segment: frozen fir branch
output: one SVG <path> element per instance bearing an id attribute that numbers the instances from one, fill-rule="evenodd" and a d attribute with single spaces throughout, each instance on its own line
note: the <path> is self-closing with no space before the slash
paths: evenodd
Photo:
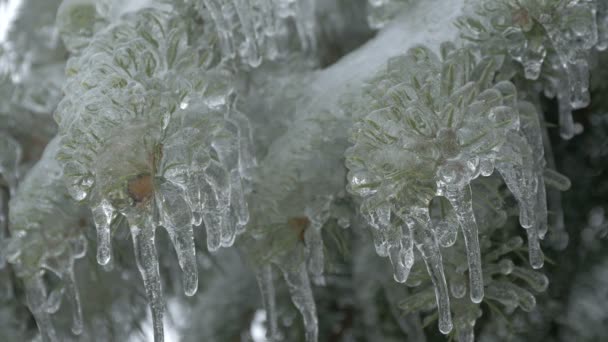
<path id="1" fill-rule="evenodd" d="M 162 303 L 157 253 L 154 241 L 156 226 L 163 226 L 169 233 L 184 272 L 185 293 L 192 295 L 196 292 L 198 281 L 192 228 L 204 222 L 207 232 L 207 245 L 210 250 L 232 245 L 236 236 L 249 220 L 242 181 L 253 162 L 249 147 L 250 134 L 247 120 L 235 107 L 231 73 L 213 61 L 204 30 L 191 18 L 180 17 L 177 9 L 147 8 L 128 14 L 97 34 L 86 48 L 69 60 L 67 67 L 68 80 L 64 89 L 66 96 L 59 105 L 55 115 L 59 124 L 61 140 L 60 159 L 64 167 L 69 192 L 78 201 L 85 200 L 91 206 L 98 233 L 98 261 L 103 265 L 110 261 L 112 232 L 117 216 L 124 215 L 129 222 L 138 261 L 154 314 L 156 337 L 162 338 Z"/>
<path id="2" fill-rule="evenodd" d="M 592 0 L 571 1 L 567 0 L 551 1 L 529 0 L 523 1 L 501 0 L 499 1 L 482 1 L 471 6 L 473 14 L 464 16 L 459 22 L 463 38 L 469 41 L 484 54 L 496 54 L 508 56 L 523 67 L 523 73 L 526 79 L 541 81 L 545 93 L 550 97 L 556 97 L 559 103 L 561 134 L 563 138 L 568 139 L 574 136 L 573 110 L 585 107 L 589 104 L 589 57 L 594 49 L 605 50 L 605 23 L 606 19 L 605 2 Z"/>

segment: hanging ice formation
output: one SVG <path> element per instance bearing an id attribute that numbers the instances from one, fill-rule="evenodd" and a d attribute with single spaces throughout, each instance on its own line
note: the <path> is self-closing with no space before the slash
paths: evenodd
<path id="1" fill-rule="evenodd" d="M 254 162 L 250 149 L 250 134 L 248 121 L 235 107 L 231 74 L 219 64 L 214 64 L 213 47 L 208 45 L 208 36 L 192 17 L 173 8 L 155 7 L 128 13 L 93 36 L 89 45 L 69 59 L 66 71 L 68 78 L 64 91 L 65 95 L 55 114 L 61 137 L 60 154 L 69 193 L 78 201 L 86 201 L 93 211 L 93 217 L 97 231 L 97 259 L 102 266 L 111 261 L 111 234 L 121 216 L 126 218 L 130 227 L 136 258 L 152 311 L 155 340 L 163 340 L 163 303 L 157 253 L 155 243 L 155 230 L 160 225 L 167 231 L 177 253 L 186 295 L 192 295 L 197 291 L 198 275 L 192 228 L 204 224 L 207 234 L 207 248 L 212 251 L 232 245 L 249 220 L 243 182 Z M 95 21 L 95 15 L 85 17 Z"/>
<path id="2" fill-rule="evenodd" d="M 0 186 L 5 185 L 9 188 L 11 193 L 15 191 L 16 186 L 19 173 L 18 167 L 21 160 L 21 155 L 22 153 L 20 144 L 14 139 L 7 134 L 2 134 L 0 137 Z"/>
<path id="3" fill-rule="evenodd" d="M 499 305 L 484 306 L 494 311 L 499 310 L 509 314 L 518 307 L 527 312 L 534 308 L 536 303 L 535 294 L 545 291 L 548 285 L 547 277 L 525 265 L 519 266 L 515 264 L 517 251 L 523 247 L 524 240 L 516 234 L 519 229 L 513 220 L 507 220 L 509 209 L 505 204 L 506 193 L 499 190 L 503 182 L 497 174 L 489 177 L 480 177 L 472 182 L 473 205 L 476 221 L 479 228 L 479 242 L 483 275 L 484 297 L 483 301 Z M 459 342 L 474 341 L 474 326 L 484 307 L 465 298 L 467 289 L 466 271 L 468 267 L 467 263 L 466 240 L 457 239 L 457 230 L 447 228 L 457 223 L 457 216 L 446 198 L 437 197 L 429 205 L 431 221 L 435 228 L 434 232 L 441 250 L 447 288 L 445 296 L 449 299 L 449 311 L 454 329 L 454 335 Z M 421 267 L 413 267 L 407 281 L 408 285 L 415 286 L 416 290 L 399 303 L 406 313 L 418 312 L 423 308 L 437 307 L 432 279 Z M 512 237 L 504 240 L 505 235 Z M 434 316 L 429 315 L 424 321 Z"/>
<path id="4" fill-rule="evenodd" d="M 219 40 L 220 49 L 224 59 L 233 59 L 238 56 L 245 63 L 253 67 L 257 67 L 265 60 L 275 60 L 286 53 L 285 46 L 288 42 L 287 38 L 291 35 L 289 21 L 293 21 L 302 50 L 314 50 L 316 46 L 315 21 L 315 0 L 186 0 L 194 5 L 203 18 L 210 18 L 214 24 L 213 29 L 216 33 Z"/>
<path id="5" fill-rule="evenodd" d="M 56 138 L 48 145 L 42 158 L 26 176 L 11 200 L 9 210 L 11 235 L 3 251 L 7 259 L 13 266 L 17 275 L 24 283 L 28 306 L 35 318 L 44 341 L 59 341 L 50 315 L 58 310 L 63 296 L 70 302 L 73 315 L 72 331 L 78 335 L 82 330 L 82 313 L 78 289 L 75 282 L 74 267 L 75 260 L 84 257 L 86 250 L 86 211 L 70 199 L 65 188 L 62 169 L 56 159 L 58 151 L 58 142 Z M 62 287 L 49 290 L 44 275 L 49 272 L 60 278 Z"/>
<path id="6" fill-rule="evenodd" d="M 23 0 L 20 6 L 29 10 L 20 10 L 6 33 L 6 39 L 0 42 L 0 97 L 4 100 L 0 101 L 0 196 L 0 200 L 7 209 L 10 197 L 15 194 L 19 180 L 40 156 L 45 145 L 56 132 L 56 130 L 51 114 L 61 97 L 60 84 L 62 80 L 63 67 L 62 60 L 66 54 L 60 43 L 54 26 L 55 18 L 54 12 L 59 4 L 59 0 L 39 1 Z M 0 221 L 8 226 L 8 214 L 0 211 Z M 8 231 L 0 227 L 0 246 Z M 6 261 L 0 255 L 0 269 Z"/>
<path id="7" fill-rule="evenodd" d="M 545 165 L 534 156 L 540 133 L 533 105 L 518 100 L 515 86 L 508 81 L 494 82 L 494 74 L 501 68 L 502 58 L 491 57 L 477 60 L 469 49 L 455 49 L 451 44 L 442 44 L 440 58 L 423 46 L 410 49 L 406 55 L 390 59 L 385 70 L 372 79 L 366 94 L 369 105 L 365 110 L 367 114 L 354 126 L 351 137 L 353 146 L 346 152 L 350 192 L 362 198 L 361 213 L 372 227 L 377 254 L 389 257 L 393 265 L 395 281 L 406 282 L 414 260 L 414 245 L 420 253 L 433 281 L 439 313 L 439 329 L 446 334 L 452 329 L 447 288 L 440 246 L 445 236 L 455 236 L 459 226 L 464 238 L 468 264 L 470 299 L 477 304 L 484 298 L 483 278 L 477 225 L 472 206 L 471 181 L 481 176 L 488 176 L 497 170 L 519 203 L 519 222 L 527 230 L 530 262 L 534 268 L 542 267 L 543 258 L 538 241 L 546 231 L 546 207 L 542 179 Z M 435 196 L 444 196 L 455 210 L 456 220 L 434 225 L 429 213 L 429 204 Z"/>
<path id="8" fill-rule="evenodd" d="M 553 1 L 531 0 L 522 1 L 512 0 L 482 0 L 478 7 L 472 10 L 477 14 L 463 17 L 459 23 L 464 38 L 478 45 L 484 54 L 501 54 L 507 56 L 522 65 L 525 78 L 532 80 L 539 80 L 543 83 L 545 94 L 558 100 L 559 108 L 560 134 L 565 139 L 573 138 L 575 131 L 571 110 L 583 108 L 589 104 L 589 56 L 593 49 L 602 50 L 606 48 L 606 23 L 608 19 L 605 1 L 587 0 L 557 0 Z"/>

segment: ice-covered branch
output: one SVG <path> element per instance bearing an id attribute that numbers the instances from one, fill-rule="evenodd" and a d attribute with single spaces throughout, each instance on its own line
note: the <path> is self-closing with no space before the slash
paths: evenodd
<path id="1" fill-rule="evenodd" d="M 24 281 L 27 298 L 27 303 L 36 320 L 44 341 L 58 341 L 50 314 L 57 311 L 64 293 L 72 307 L 73 315 L 72 331 L 78 335 L 82 330 L 82 312 L 79 293 L 75 280 L 74 269 L 75 260 L 83 257 L 86 251 L 86 240 L 85 235 L 87 213 L 84 208 L 72 201 L 67 193 L 63 179 L 63 171 L 57 160 L 58 143 L 56 138 L 48 145 L 42 158 L 23 180 L 11 201 L 9 208 L 11 237 L 3 253 L 16 270 L 16 275 Z M 49 290 L 43 277 L 48 271 L 61 279 L 63 287 Z"/>

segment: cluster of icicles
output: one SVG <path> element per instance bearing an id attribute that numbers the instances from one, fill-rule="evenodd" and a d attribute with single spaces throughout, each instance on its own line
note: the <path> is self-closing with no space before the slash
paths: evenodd
<path id="1" fill-rule="evenodd" d="M 231 74 L 221 66 L 205 60 L 191 44 L 205 46 L 205 36 L 199 33 L 195 21 L 177 15 L 170 10 L 143 9 L 126 15 L 93 38 L 90 44 L 68 61 L 65 97 L 58 106 L 55 116 L 61 136 L 59 158 L 63 165 L 69 192 L 75 200 L 86 202 L 92 209 L 94 222 L 97 229 L 97 259 L 102 266 L 111 263 L 111 235 L 125 217 L 132 235 L 136 259 L 144 284 L 153 315 L 154 336 L 158 342 L 163 338 L 163 301 L 158 258 L 155 242 L 155 231 L 160 225 L 166 230 L 175 248 L 183 275 L 184 292 L 191 297 L 197 291 L 198 277 L 193 230 L 204 225 L 207 235 L 207 248 L 212 251 L 232 245 L 249 219 L 245 196 L 245 182 L 254 163 L 251 148 L 248 119 L 235 108 Z"/>
<path id="2" fill-rule="evenodd" d="M 575 136 L 576 130 L 572 116 L 572 110 L 586 107 L 589 103 L 589 62 L 593 49 L 604 50 L 608 47 L 608 20 L 607 5 L 605 1 L 587 0 L 559 0 L 553 1 L 531 0 L 520 1 L 512 0 L 484 0 L 474 10 L 478 15 L 461 18 L 459 25 L 463 31 L 463 37 L 479 46 L 484 54 L 505 54 L 523 66 L 525 79 L 541 81 L 546 96 L 558 99 L 559 107 L 560 135 L 566 140 Z"/>
<path id="3" fill-rule="evenodd" d="M 293 21 L 303 51 L 316 49 L 315 18 L 315 0 L 188 0 L 193 3 L 204 18 L 210 18 L 215 23 L 214 28 L 218 36 L 223 57 L 230 60 L 237 56 L 252 67 L 257 67 L 265 60 L 275 60 L 284 53 L 284 46 L 290 33 L 289 20 Z"/>
<path id="4" fill-rule="evenodd" d="M 528 237 L 529 262 L 533 268 L 541 268 L 544 260 L 539 242 L 547 233 L 547 209 L 546 205 L 543 148 L 537 111 L 532 104 L 518 99 L 515 86 L 507 81 L 495 83 L 494 76 L 501 67 L 501 58 L 492 57 L 477 60 L 469 49 L 455 49 L 450 43 L 441 46 L 441 58 L 425 47 L 411 48 L 406 55 L 389 60 L 387 68 L 372 80 L 368 92 L 369 106 L 363 119 L 354 126 L 351 140 L 355 143 L 347 152 L 349 190 L 362 198 L 361 213 L 372 227 L 377 254 L 390 257 L 396 282 L 406 282 L 414 261 L 414 246 L 419 251 L 434 285 L 439 317 L 439 330 L 447 335 L 452 329 L 449 298 L 440 248 L 455 244 L 458 228 L 462 231 L 468 264 L 470 300 L 478 304 L 484 297 L 484 285 L 477 225 L 472 204 L 471 182 L 481 176 L 489 176 L 498 171 L 509 189 L 519 203 L 519 220 Z M 433 222 L 429 209 L 431 201 L 437 196 L 445 197 L 454 209 L 456 219 Z M 565 181 L 552 172 L 548 172 L 563 188 Z"/>

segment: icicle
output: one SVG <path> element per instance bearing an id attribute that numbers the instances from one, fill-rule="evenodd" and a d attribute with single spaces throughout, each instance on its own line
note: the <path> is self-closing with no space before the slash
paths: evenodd
<path id="1" fill-rule="evenodd" d="M 97 232 L 97 262 L 101 265 L 106 265 L 111 259 L 112 254 L 111 239 L 111 230 L 110 226 L 113 220 L 116 216 L 114 209 L 108 201 L 105 198 L 100 204 L 92 208 L 92 213 Z"/>
<path id="2" fill-rule="evenodd" d="M 569 62 L 565 68 L 568 74 L 570 90 L 570 99 L 569 97 L 570 104 L 573 109 L 579 109 L 588 106 L 590 101 L 589 88 L 589 73 L 588 62 L 583 59 L 577 59 L 577 60 Z"/>
<path id="3" fill-rule="evenodd" d="M 568 140 L 574 137 L 575 129 L 572 114 L 572 107 L 570 103 L 570 91 L 563 88 L 563 82 L 559 82 L 559 86 L 557 95 L 558 103 L 558 117 L 560 128 L 560 136 L 564 139 Z"/>
<path id="4" fill-rule="evenodd" d="M 606 50 L 608 47 L 608 4 L 604 1 L 598 1 L 597 6 L 597 16 L 596 16 L 598 23 L 598 42 L 596 46 L 597 50 L 602 51 Z"/>
<path id="5" fill-rule="evenodd" d="M 246 0 L 234 0 L 235 5 L 241 24 L 241 30 L 245 37 L 246 37 L 240 48 L 242 57 L 246 60 L 248 64 L 255 68 L 261 64 L 262 58 L 258 50 L 258 42 L 255 35 L 255 31 L 251 18 L 252 11 Z"/>
<path id="6" fill-rule="evenodd" d="M 255 153 L 253 150 L 253 139 L 251 125 L 248 118 L 242 113 L 236 110 L 233 110 L 229 120 L 236 125 L 238 129 L 239 145 L 239 170 L 241 175 L 245 178 L 249 178 L 251 169 L 257 165 L 255 157 Z"/>
<path id="7" fill-rule="evenodd" d="M 164 341 L 163 317 L 164 307 L 158 257 L 155 244 L 155 228 L 148 219 L 145 227 L 139 227 L 130 222 L 130 228 L 134 246 L 134 251 L 137 265 L 143 280 L 147 298 L 151 309 L 155 342 L 160 342 Z"/>
<path id="8" fill-rule="evenodd" d="M 318 338 L 318 322 L 315 303 L 306 268 L 306 265 L 303 263 L 293 268 L 280 265 L 284 278 L 288 286 L 292 301 L 301 314 L 303 318 L 306 340 L 308 342 L 316 342 Z"/>
<path id="9" fill-rule="evenodd" d="M 538 236 L 538 237 L 543 240 L 548 230 L 548 221 L 547 198 L 545 183 L 545 180 L 542 174 L 537 169 L 537 191 L 536 202 L 537 206 L 535 210 L 536 220 L 536 224 L 535 224 Z"/>
<path id="10" fill-rule="evenodd" d="M 480 250 L 478 238 L 478 230 L 473 211 L 472 202 L 471 186 L 467 184 L 464 188 L 458 189 L 446 188 L 444 194 L 452 205 L 454 209 L 462 230 L 466 249 L 469 272 L 470 288 L 470 298 L 475 303 L 480 303 L 484 296 L 483 277 L 482 272 Z"/>
<path id="11" fill-rule="evenodd" d="M 183 272 L 183 282 L 185 294 L 188 296 L 192 296 L 197 292 L 198 286 L 198 270 L 196 260 L 196 255 L 194 243 L 193 230 L 191 225 L 186 225 L 181 227 L 174 227 L 166 229 L 170 237 L 177 255 L 179 264 Z"/>
<path id="12" fill-rule="evenodd" d="M 220 167 L 217 165 L 211 168 L 217 172 L 207 174 L 205 181 L 204 179 L 201 185 L 201 190 L 205 195 L 205 201 L 203 205 L 203 209 L 202 216 L 207 234 L 207 246 L 210 251 L 215 251 L 221 247 L 233 242 L 236 235 L 236 229 L 229 221 L 230 186 L 227 178 Z"/>
<path id="13" fill-rule="evenodd" d="M 394 280 L 402 284 L 406 282 L 414 262 L 413 243 L 410 230 L 405 223 L 402 228 L 402 238 L 398 246 L 393 246 L 389 248 L 389 257 L 394 269 Z"/>
<path id="14" fill-rule="evenodd" d="M 7 238 L 7 230 L 8 216 L 7 218 L 8 210 L 8 195 L 7 191 L 0 186 L 0 246 L 3 246 L 6 238 Z M 3 251 L 0 248 L 0 269 L 4 268 L 6 264 L 6 259 Z"/>
<path id="15" fill-rule="evenodd" d="M 22 149 L 19 143 L 7 134 L 2 134 L 0 137 L 0 180 L 4 179 L 9 189 L 11 195 L 15 193 L 18 177 L 19 179 L 19 167 L 22 157 Z"/>
<path id="16" fill-rule="evenodd" d="M 313 281 L 319 285 L 323 285 L 325 281 L 323 276 L 325 260 L 323 248 L 324 248 L 322 237 L 322 228 L 329 218 L 330 212 L 330 206 L 334 197 L 329 196 L 318 199 L 305 209 L 306 215 L 311 225 L 304 231 L 304 239 L 307 250 L 309 254 L 309 268 L 313 276 Z"/>
<path id="17" fill-rule="evenodd" d="M 73 319 L 72 332 L 77 335 L 82 333 L 83 325 L 82 308 L 81 304 L 80 295 L 76 284 L 73 266 L 74 261 L 73 258 L 70 262 L 71 265 L 64 270 L 62 277 L 64 284 L 65 290 L 65 294 L 70 302 L 72 309 Z"/>
<path id="18" fill-rule="evenodd" d="M 245 193 L 242 185 L 241 176 L 238 170 L 232 170 L 230 174 L 231 182 L 232 186 L 231 197 L 230 202 L 231 202 L 234 214 L 236 217 L 237 230 L 237 234 L 244 231 L 245 227 L 249 220 L 249 213 L 247 203 L 245 197 Z"/>
<path id="19" fill-rule="evenodd" d="M 42 275 L 40 274 L 36 274 L 25 280 L 25 288 L 28 306 L 34 316 L 43 341 L 48 342 L 54 342 L 58 340 L 50 315 L 47 311 L 47 292 L 46 287 L 43 282 Z"/>
<path id="20" fill-rule="evenodd" d="M 261 292 L 269 328 L 267 335 L 268 341 L 276 341 L 278 338 L 278 320 L 276 306 L 276 295 L 273 280 L 272 267 L 270 264 L 262 267 L 256 274 L 257 281 Z"/>
<path id="21" fill-rule="evenodd" d="M 497 165 L 498 170 L 502 176 L 508 188 L 518 201 L 520 210 L 520 224 L 525 228 L 529 228 L 533 226 L 535 222 L 536 194 L 538 185 L 533 170 L 534 164 L 531 159 L 531 151 L 524 137 L 517 133 L 513 132 L 508 134 L 507 141 L 503 146 L 501 151 L 504 157 Z"/>
<path id="22" fill-rule="evenodd" d="M 312 222 L 309 228 L 304 231 L 304 239 L 306 247 L 309 252 L 309 267 L 313 277 L 314 282 L 319 285 L 323 285 L 325 282 L 323 274 L 324 268 L 324 260 L 323 243 L 321 235 L 321 224 L 318 222 Z"/>
<path id="23" fill-rule="evenodd" d="M 225 16 L 223 12 L 222 5 L 216 0 L 201 0 L 204 1 L 205 6 L 212 18 L 216 25 L 220 43 L 223 55 L 229 58 L 233 58 L 235 55 L 235 51 L 232 30 L 226 20 Z"/>
<path id="24" fill-rule="evenodd" d="M 236 236 L 236 228 L 230 219 L 230 194 L 232 190 L 229 175 L 226 171 L 219 163 L 212 161 L 206 169 L 206 178 L 211 187 L 211 195 L 207 195 L 208 203 L 205 203 L 205 209 L 214 211 L 214 216 L 213 220 L 218 226 L 220 241 L 220 246 L 229 247 L 234 243 Z M 207 222 L 204 214 L 203 219 L 208 230 Z M 211 204 L 208 209 L 208 204 Z"/>
<path id="25" fill-rule="evenodd" d="M 416 214 L 420 217 L 407 219 L 407 223 L 413 234 L 413 239 L 417 248 L 421 253 L 434 286 L 436 300 L 439 317 L 439 329 L 443 334 L 447 334 L 451 331 L 453 326 L 450 309 L 450 301 L 443 266 L 442 258 L 436 238 L 430 226 L 431 222 L 427 212 Z"/>
<path id="26" fill-rule="evenodd" d="M 436 197 L 431 203 L 432 208 L 431 212 L 434 222 L 437 221 L 434 225 L 434 227 L 439 243 L 441 247 L 449 247 L 455 244 L 458 234 L 458 229 L 459 225 L 456 217 L 453 211 L 450 207 L 449 201 L 443 197 Z"/>
<path id="27" fill-rule="evenodd" d="M 192 214 L 189 205 L 186 203 L 185 196 L 180 187 L 168 181 L 166 181 L 160 184 L 158 193 L 155 198 L 157 202 L 157 208 L 159 208 L 161 221 L 160 222 L 167 232 L 171 240 L 177 255 L 179 264 L 183 272 L 183 283 L 186 295 L 191 296 L 196 293 L 198 286 L 198 270 L 196 260 L 196 254 L 194 242 L 194 235 L 192 225 Z"/>
<path id="28" fill-rule="evenodd" d="M 535 226 L 526 229 L 528 239 L 528 245 L 529 259 L 530 265 L 535 269 L 543 268 L 542 267 L 544 263 L 544 257 L 540 247 L 540 244 L 537 227 Z"/>

